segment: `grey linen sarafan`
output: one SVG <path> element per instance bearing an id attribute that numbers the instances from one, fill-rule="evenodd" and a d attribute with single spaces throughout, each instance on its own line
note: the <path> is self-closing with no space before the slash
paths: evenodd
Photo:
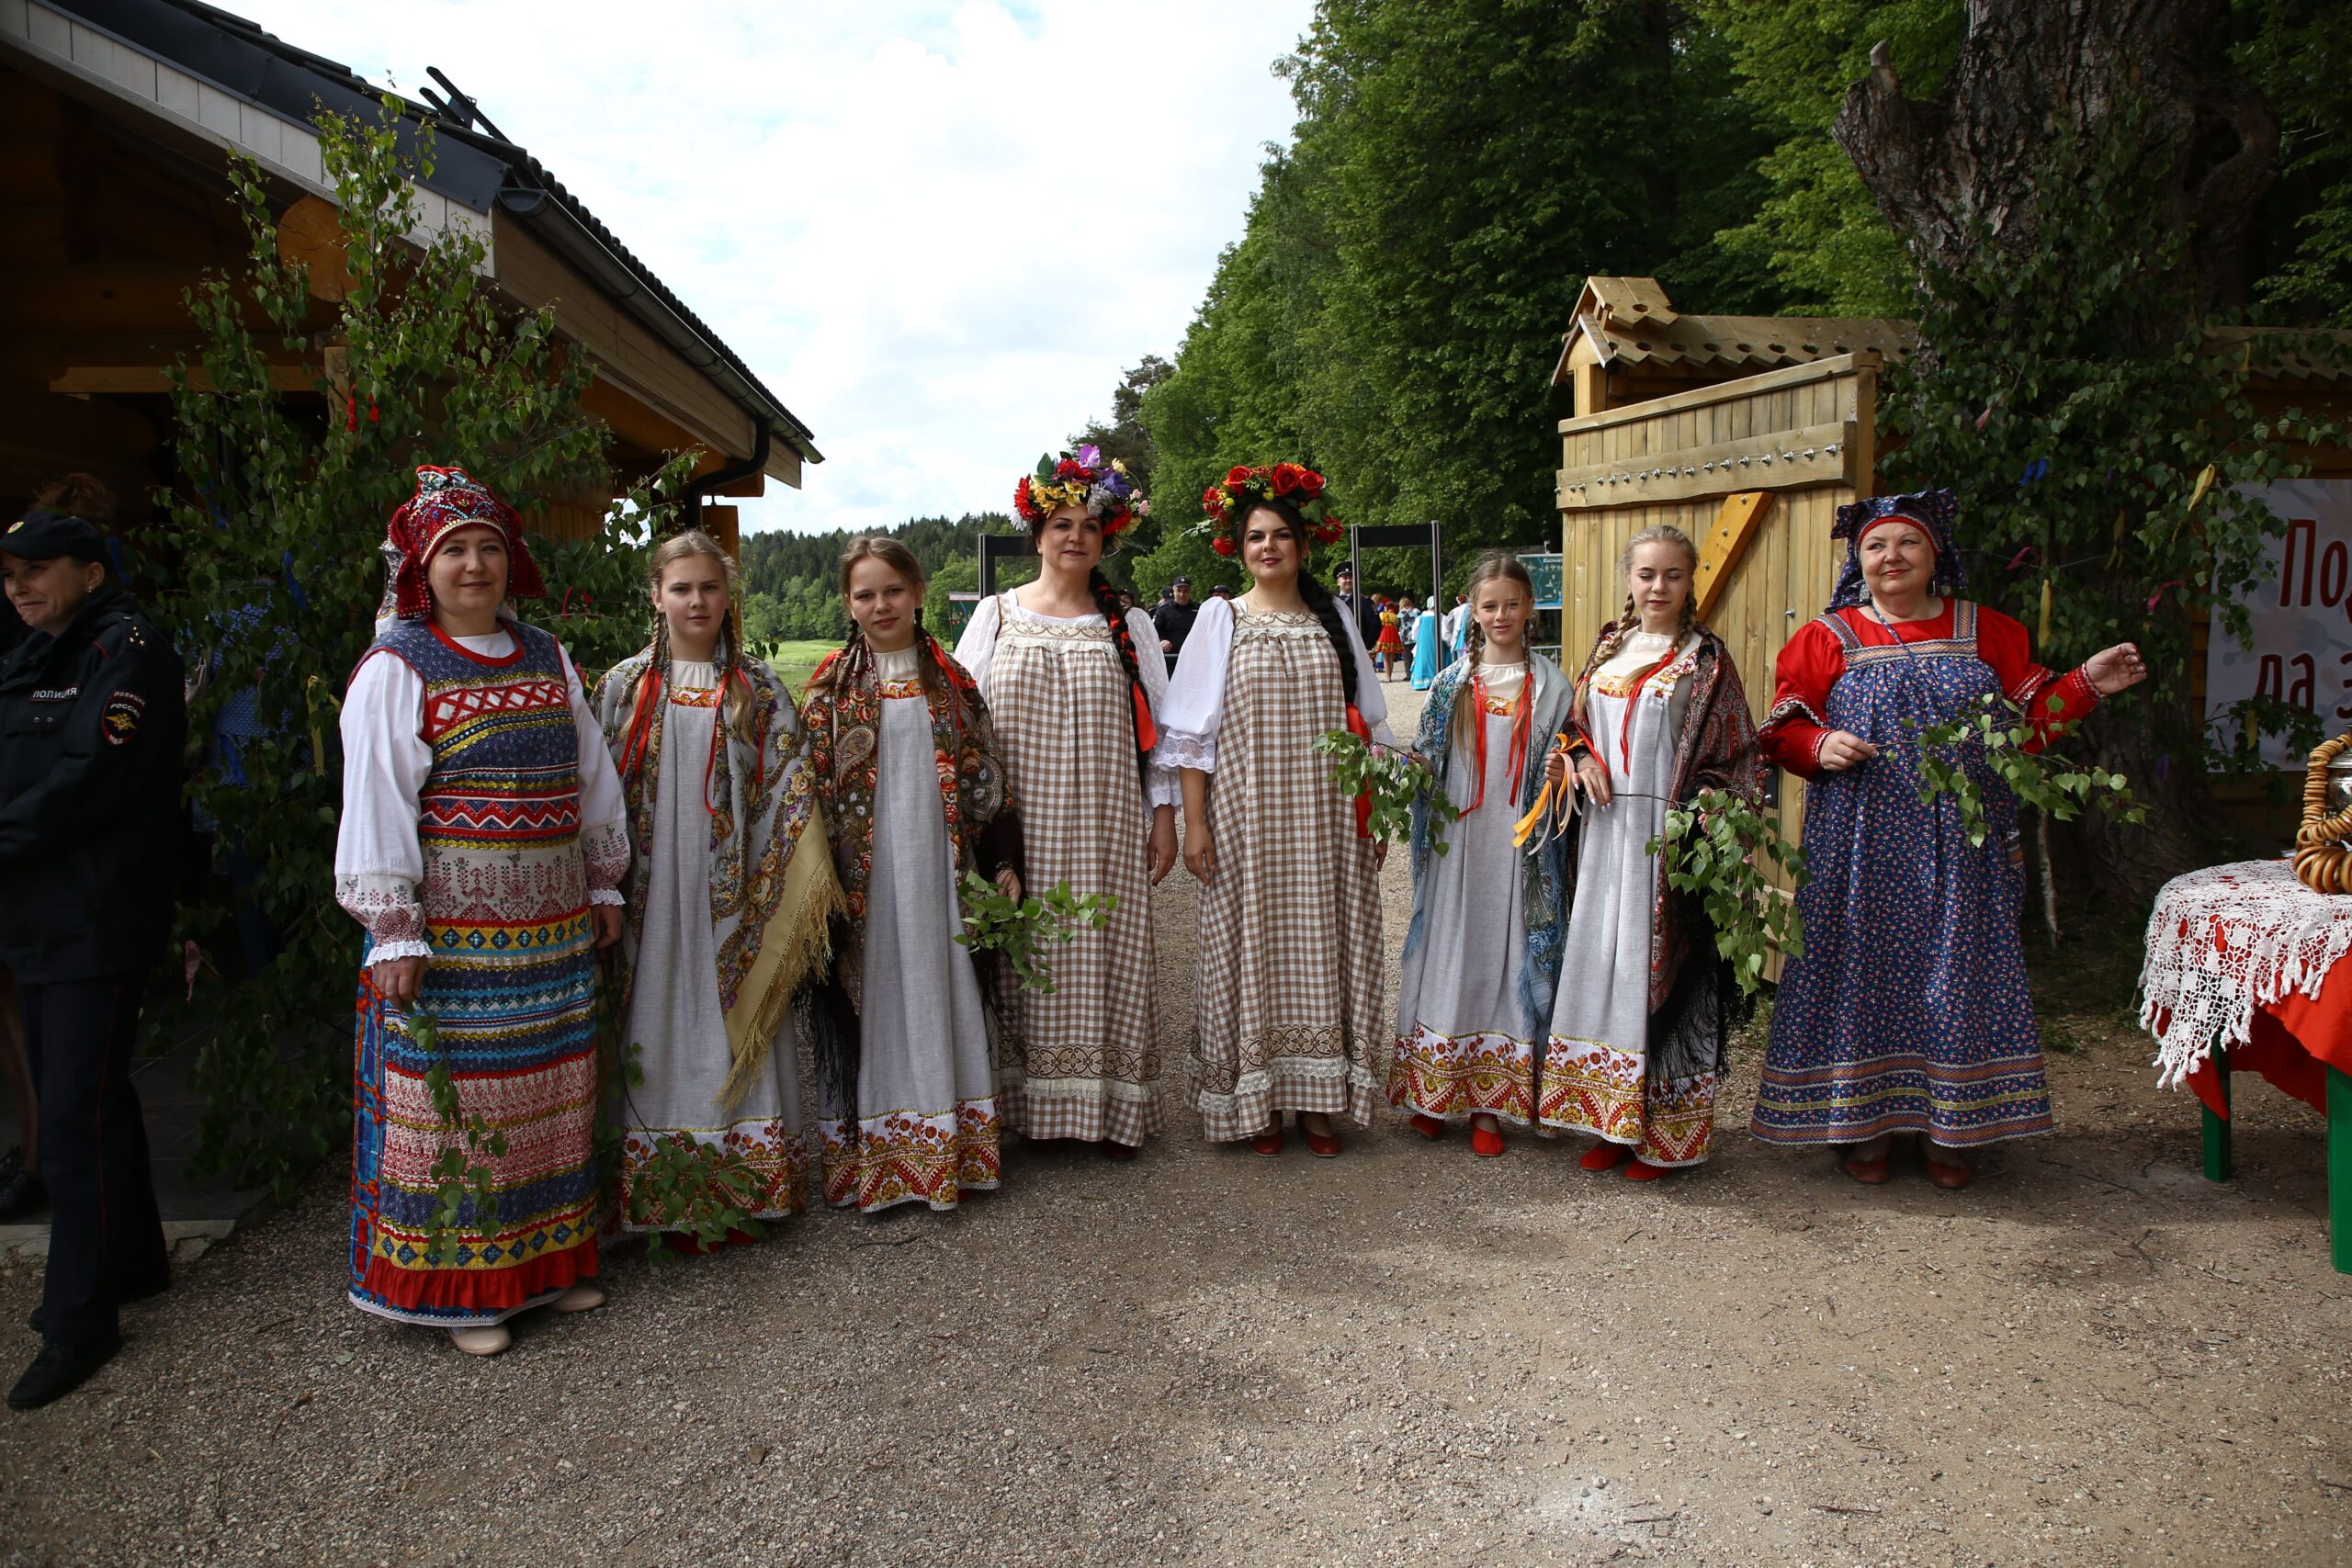
<path id="1" fill-rule="evenodd" d="M 1388 1022 L 1382 1010 L 1383 947 L 1374 843 L 1357 833 L 1351 802 L 1336 788 L 1315 739 L 1347 725 L 1340 676 L 1330 640 L 1314 615 L 1252 612 L 1236 604 L 1207 804 L 1217 861 L 1214 879 L 1199 898 L 1197 1030 L 1188 1069 L 1206 1136 L 1230 1142 L 1256 1134 L 1282 1111 L 1340 1113 L 1367 1125 L 1383 1084 L 1378 1045 Z M 1206 613 L 1187 648 L 1186 661 L 1206 655 L 1202 634 L 1216 632 Z M 1170 755 L 1187 767 L 1197 753 L 1178 746 Z"/>
<path id="2" fill-rule="evenodd" d="M 1146 863 L 1149 812 L 1136 760 L 1132 691 L 1110 629 L 1101 615 L 1050 617 L 1022 608 L 1009 591 L 978 615 L 957 655 L 982 685 L 1023 820 L 1024 849 L 1034 892 L 1066 882 L 1075 895 L 1114 895 L 1118 901 L 1099 930 L 1081 930 L 1046 955 L 1055 987 L 1050 993 L 1003 984 L 998 1011 L 1004 1024 L 1000 1066 L 1000 1104 L 1007 1126 L 1030 1137 L 1140 1144 L 1162 1128 L 1151 896 Z M 1148 691 L 1158 677 L 1138 666 Z M 1153 647 L 1138 640 L 1145 660 Z"/>

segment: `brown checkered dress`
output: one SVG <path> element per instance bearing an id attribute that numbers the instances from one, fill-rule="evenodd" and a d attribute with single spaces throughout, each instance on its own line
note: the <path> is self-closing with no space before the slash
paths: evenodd
<path id="1" fill-rule="evenodd" d="M 1373 843 L 1356 834 L 1351 803 L 1339 792 L 1312 744 L 1317 735 L 1346 726 L 1338 661 L 1321 623 L 1308 614 L 1254 615 L 1238 603 L 1224 705 L 1217 728 L 1208 809 L 1216 858 L 1213 881 L 1199 899 L 1197 1031 L 1189 1070 L 1207 1137 L 1231 1141 L 1257 1134 L 1281 1110 L 1340 1113 L 1366 1125 L 1384 1085 L 1374 1049 L 1388 1025 L 1382 1008 L 1382 928 Z"/>
<path id="2" fill-rule="evenodd" d="M 1066 880 L 1074 894 L 1114 894 L 1119 903 L 1100 931 L 1079 931 L 1069 943 L 1047 949 L 1053 993 L 1008 987 L 999 995 L 1005 1024 L 999 1104 L 1007 1124 L 1033 1138 L 1068 1138 L 1138 1145 L 1163 1127 L 1155 998 L 1155 967 L 1146 853 L 1149 819 L 1137 769 L 1129 686 L 1110 630 L 1098 615 L 1081 620 L 1035 616 L 1006 595 L 989 671 L 988 697 L 1022 816 L 1030 891 L 1042 891 Z"/>

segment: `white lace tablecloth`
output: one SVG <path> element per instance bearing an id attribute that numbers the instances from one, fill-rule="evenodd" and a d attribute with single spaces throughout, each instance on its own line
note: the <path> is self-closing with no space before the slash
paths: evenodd
<path id="1" fill-rule="evenodd" d="M 2296 880 L 2290 861 L 2273 860 L 2224 864 L 2188 873 L 2167 883 L 2157 897 L 2147 929 L 2145 964 L 2139 982 L 2142 1022 L 2157 1040 L 2161 1087 L 2175 1088 L 2218 1045 L 2247 1044 L 2256 1010 L 2296 992 L 2316 1000 L 2331 968 L 2352 949 L 2352 896 L 2320 895 Z"/>

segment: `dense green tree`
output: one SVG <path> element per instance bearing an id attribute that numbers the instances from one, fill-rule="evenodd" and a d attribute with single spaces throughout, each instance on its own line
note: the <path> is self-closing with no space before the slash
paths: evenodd
<path id="1" fill-rule="evenodd" d="M 2044 661 L 2062 666 L 2125 638 L 2145 645 L 2154 679 L 2097 720 L 2082 741 L 2154 797 L 2150 824 L 2125 842 L 2100 818 L 2085 824 L 2101 850 L 2085 863 L 2099 880 L 2143 896 L 2174 872 L 2218 858 L 2206 779 L 2204 718 L 2191 697 L 2191 631 L 2213 615 L 2241 628 L 2266 540 L 2281 527 L 2250 490 L 2305 470 L 2307 443 L 2342 441 L 2344 430 L 2250 396 L 2251 372 L 2280 344 L 2233 344 L 2212 335 L 2216 316 L 2256 292 L 2265 251 L 2294 220 L 2264 200 L 2276 171 L 2278 123 L 2221 0 L 2137 9 L 2127 0 L 1978 0 L 1948 73 L 1932 93 L 1878 62 L 1842 96 L 1832 130 L 1920 269 L 1922 352 L 1889 380 L 1881 414 L 1890 485 L 1950 484 L 1962 493 L 1979 595 L 2037 624 Z M 2332 345 L 2306 340 L 2301 352 L 2326 355 Z"/>
<path id="2" fill-rule="evenodd" d="M 1155 447 L 1162 544 L 1137 570 L 1142 585 L 1215 568 L 1166 509 L 1197 519 L 1199 491 L 1231 464 L 1291 457 L 1326 471 L 1341 513 L 1359 524 L 1442 522 L 1465 547 L 1557 536 L 1550 478 L 1559 457 L 1552 423 L 1568 406 L 1549 378 L 1578 288 L 1589 273 L 1648 273 L 1710 294 L 1713 309 L 1769 309 L 1779 298 L 1769 274 L 1744 278 L 1723 265 L 1713 235 L 1747 220 L 1768 188 L 1754 168 L 1775 134 L 1762 115 L 1729 92 L 1732 51 L 1688 6 L 1623 0 L 1326 0 L 1297 55 L 1279 64 L 1300 111 L 1294 145 L 1270 153 L 1240 240 L 1227 251 L 1167 378 L 1144 396 L 1142 419 Z M 1399 587 L 1427 574 L 1398 563 Z"/>
<path id="3" fill-rule="evenodd" d="M 2235 63 L 2261 92 L 2278 125 L 2278 179 L 2266 197 L 2255 241 L 2256 272 L 2265 303 L 2301 322 L 2352 328 L 2352 38 L 2340 0 L 2238 0 Z"/>
<path id="4" fill-rule="evenodd" d="M 1158 463 L 1150 436 L 1141 419 L 1144 397 L 1171 373 L 1173 367 L 1159 355 L 1151 353 L 1123 375 L 1120 384 L 1114 389 L 1110 419 L 1094 419 L 1069 440 L 1072 448 L 1090 444 L 1098 447 L 1105 458 L 1120 461 L 1149 497 Z M 1142 533 L 1148 536 L 1154 525 L 1148 518 L 1142 523 Z"/>
<path id="5" fill-rule="evenodd" d="M 233 274 L 209 276 L 187 300 L 199 347 L 172 378 L 177 484 L 158 495 L 174 525 L 147 536 L 151 612 L 200 679 L 190 699 L 190 736 L 208 738 L 206 762 L 186 791 L 219 869 L 183 886 L 177 930 L 193 943 L 187 991 L 150 1018 L 159 1033 L 204 1032 L 193 1080 L 207 1100 L 198 1158 L 242 1183 L 285 1183 L 349 1136 L 349 1032 L 358 931 L 330 898 L 342 784 L 336 709 L 347 677 L 371 641 L 384 581 L 381 521 L 413 492 L 416 463 L 459 463 L 529 515 L 547 496 L 612 493 L 604 429 L 582 405 L 591 367 L 557 352 L 552 309 L 516 315 L 488 288 L 483 240 L 454 225 L 420 250 L 416 180 L 432 171 L 433 127 L 417 126 L 410 152 L 397 99 L 372 116 L 322 115 L 316 123 L 352 287 L 321 322 L 301 265 L 282 259 L 269 183 L 250 159 L 232 161 L 231 195 L 252 246 Z M 648 525 L 663 524 L 687 465 L 676 458 L 654 486 L 613 507 L 593 538 L 534 544 L 550 598 L 535 608 L 590 674 L 634 650 L 644 635 L 642 585 Z M 274 957 L 242 973 L 229 906 L 271 931 Z M 288 398 L 279 367 L 300 365 L 316 395 Z"/>
<path id="6" fill-rule="evenodd" d="M 1959 48 L 1964 0 L 1701 0 L 1702 17 L 1732 61 L 1736 95 L 1770 128 L 1778 142 L 1756 167 L 1770 189 L 1749 219 L 1719 233 L 1719 253 L 1727 267 L 1748 275 L 1774 276 L 1785 292 L 1777 308 L 1782 313 L 1909 317 L 1917 309 L 1915 269 L 1848 158 L 1830 135 L 1830 124 L 1849 85 L 1863 77 L 1872 45 L 1885 40 L 1903 79 L 1923 92 L 1938 86 Z M 1698 309 L 1730 310 L 1711 300 Z"/>

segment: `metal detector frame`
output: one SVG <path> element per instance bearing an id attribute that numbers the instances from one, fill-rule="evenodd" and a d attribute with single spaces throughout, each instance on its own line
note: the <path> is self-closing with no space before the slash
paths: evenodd
<path id="1" fill-rule="evenodd" d="M 978 539 L 978 591 L 984 599 L 996 595 L 996 571 L 998 560 L 1038 555 L 1036 540 L 1030 535 L 983 535 Z"/>
<path id="2" fill-rule="evenodd" d="M 1430 555 L 1432 592 L 1442 600 L 1442 568 L 1440 524 L 1433 519 L 1425 525 L 1350 525 L 1349 570 L 1356 585 L 1356 602 L 1349 606 L 1351 616 L 1365 598 L 1360 556 L 1362 547 L 1427 547 Z"/>

